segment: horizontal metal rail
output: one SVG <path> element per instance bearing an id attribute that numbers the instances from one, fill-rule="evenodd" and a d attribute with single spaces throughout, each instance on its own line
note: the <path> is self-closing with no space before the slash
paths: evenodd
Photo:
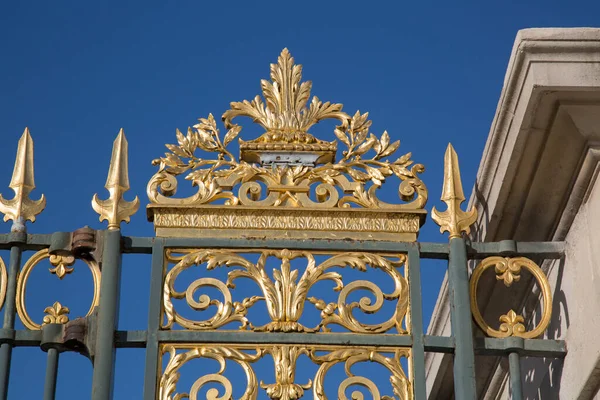
<path id="1" fill-rule="evenodd" d="M 256 344 L 260 343 L 289 344 L 311 344 L 346 345 L 351 340 L 353 344 L 368 346 L 392 346 L 411 347 L 414 339 L 409 335 L 378 334 L 373 335 L 342 333 L 324 333 L 320 334 L 302 333 L 265 333 L 234 331 L 204 331 L 165 330 L 158 333 L 159 341 L 165 343 L 180 343 L 194 341 L 205 343 L 223 343 Z M 479 355 L 498 356 L 516 352 L 521 356 L 538 357 L 565 358 L 567 351 L 566 343 L 562 340 L 532 339 L 525 340 L 521 338 L 510 337 L 505 339 L 487 338 L 475 338 L 475 352 Z M 42 341 L 42 331 L 17 330 L 10 332 L 0 328 L 0 343 L 10 343 L 14 346 L 29 347 L 39 347 Z M 143 330 L 116 331 L 115 342 L 116 348 L 146 348 L 147 331 Z M 424 347 L 426 352 L 454 353 L 454 337 L 424 335 Z"/>
<path id="2" fill-rule="evenodd" d="M 158 240 L 163 242 L 165 248 L 241 248 L 254 249 L 263 248 L 267 246 L 271 248 L 291 248 L 330 251 L 338 251 L 351 250 L 391 252 L 406 252 L 416 246 L 419 250 L 421 258 L 428 259 L 448 259 L 449 245 L 441 243 L 422 242 L 408 243 L 404 242 L 366 241 L 351 241 L 340 239 L 296 239 L 274 240 L 240 239 L 204 238 L 163 238 L 123 236 L 123 253 L 130 254 L 151 254 L 153 243 Z M 543 256 L 549 259 L 555 259 L 564 256 L 565 242 L 516 242 L 508 239 L 508 241 L 467 243 L 467 253 L 469 259 L 480 259 L 495 255 L 535 257 Z M 52 234 L 28 234 L 26 242 L 20 244 L 23 250 L 39 250 L 50 246 Z M 0 234 L 0 250 L 9 250 L 14 242 L 13 236 L 9 234 Z"/>

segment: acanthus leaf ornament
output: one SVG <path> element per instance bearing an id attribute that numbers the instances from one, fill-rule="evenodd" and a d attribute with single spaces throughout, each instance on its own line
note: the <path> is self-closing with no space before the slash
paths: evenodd
<path id="1" fill-rule="evenodd" d="M 121 221 L 129 222 L 131 217 L 139 209 L 139 200 L 137 196 L 131 202 L 124 199 L 123 194 L 129 190 L 128 163 L 128 144 L 123 129 L 121 129 L 113 144 L 113 148 L 109 170 L 105 187 L 110 193 L 109 198 L 101 201 L 95 193 L 92 200 L 92 207 L 100 216 L 99 221 L 108 221 L 108 229 L 119 229 Z"/>
<path id="2" fill-rule="evenodd" d="M 35 187 L 34 176 L 34 166 L 33 141 L 28 128 L 25 128 L 24 132 L 19 140 L 12 178 L 9 186 L 15 193 L 14 198 L 10 200 L 4 199 L 0 194 L 0 213 L 4 213 L 4 221 L 13 220 L 15 227 L 20 227 L 24 228 L 25 221 L 35 222 L 36 216 L 44 210 L 46 204 L 46 200 L 43 193 L 39 200 L 32 200 L 29 196 L 31 192 Z"/>
<path id="3" fill-rule="evenodd" d="M 234 322 L 241 323 L 240 329 L 250 329 L 254 331 L 285 332 L 304 332 L 329 331 L 331 325 L 339 325 L 353 332 L 366 334 L 388 332 L 395 328 L 399 334 L 407 334 L 408 330 L 403 327 L 408 309 L 408 281 L 398 270 L 407 262 L 405 254 L 393 255 L 396 260 L 376 254 L 357 252 L 335 254 L 319 264 L 311 252 L 283 250 L 262 250 L 257 262 L 250 261 L 242 255 L 228 250 L 208 249 L 178 251 L 182 255 L 175 255 L 173 251 L 167 251 L 167 260 L 177 263 L 166 275 L 163 290 L 163 304 L 166 320 L 162 327 L 170 330 L 175 323 L 187 329 L 198 330 L 214 330 Z M 385 293 L 376 283 L 360 279 L 347 283 L 343 282 L 341 274 L 330 269 L 346 267 L 365 273 L 369 269 L 378 269 L 390 277 L 394 287 L 390 293 Z M 185 291 L 175 290 L 175 283 L 178 276 L 187 269 L 205 263 L 207 272 L 220 267 L 231 268 L 225 283 L 206 274 L 190 283 Z M 231 290 L 235 288 L 234 280 L 244 277 L 255 282 L 260 289 L 260 294 L 233 302 Z M 207 320 L 190 320 L 175 310 L 173 299 L 185 299 L 189 307 L 197 311 L 204 311 L 211 307 L 217 308 L 215 314 Z M 313 285 L 322 281 L 334 282 L 334 291 L 339 292 L 336 302 L 327 304 L 321 299 L 307 296 Z M 359 322 L 354 312 L 359 311 L 368 314 L 378 313 L 387 302 L 395 302 L 394 312 L 391 317 L 383 322 L 370 324 Z M 248 309 L 258 302 L 264 300 L 271 322 L 261 326 L 254 326 L 247 317 Z M 307 301 L 321 311 L 321 321 L 316 327 L 307 327 L 300 322 Z M 207 287 L 217 289 L 223 300 L 213 299 L 204 294 L 197 296 L 197 291 Z M 365 295 L 357 303 L 347 300 L 352 293 L 362 290 L 370 291 L 375 301 Z M 292 268 L 290 261 L 299 258 L 306 259 L 306 267 L 303 272 Z M 268 257 L 280 260 L 280 267 L 272 270 L 272 279 L 266 267 Z"/>
<path id="4" fill-rule="evenodd" d="M 227 131 L 222 134 L 213 115 L 199 119 L 199 123 L 188 129 L 186 133 L 176 132 L 177 143 L 165 145 L 170 152 L 152 162 L 160 168 L 148 183 L 147 192 L 151 203 L 147 211 L 150 219 L 164 212 L 165 207 L 187 209 L 212 205 L 227 206 L 234 210 L 244 208 L 269 209 L 276 213 L 283 209 L 336 209 L 355 210 L 359 208 L 406 214 L 406 218 L 423 222 L 427 190 L 418 175 L 425 170 L 422 164 L 413 164 L 410 153 L 402 155 L 394 161 L 388 160 L 399 148 L 399 141 L 392 141 L 386 131 L 379 137 L 370 132 L 371 123 L 367 113 L 356 112 L 352 117 L 342 111 L 341 104 L 320 101 L 316 96 L 310 100 L 311 82 L 301 82 L 302 65 L 297 65 L 285 48 L 275 64 L 271 64 L 271 81 L 262 80 L 261 85 L 264 99 L 257 95 L 253 101 L 233 102 L 222 118 Z M 256 139 L 248 141 L 240 140 L 240 160 L 227 148 L 240 134 L 242 127 L 232 121 L 239 116 L 249 117 L 267 131 Z M 318 139 L 308 132 L 311 126 L 327 118 L 340 121 L 334 132 L 336 139 L 330 142 Z M 384 202 L 377 197 L 377 191 L 390 176 L 400 180 L 398 194 L 403 203 L 395 204 Z M 181 174 L 198 189 L 193 195 L 183 198 L 174 198 Z M 336 162 L 337 140 L 347 147 Z M 195 153 L 199 151 L 216 154 L 214 159 L 205 159 Z"/>
<path id="5" fill-rule="evenodd" d="M 444 159 L 444 180 L 441 200 L 447 204 L 447 210 L 443 212 L 438 211 L 435 207 L 432 210 L 432 218 L 440 227 L 440 232 L 449 232 L 449 239 L 460 237 L 463 231 L 467 234 L 470 232 L 470 227 L 477 219 L 477 211 L 474 207 L 465 212 L 460 209 L 460 205 L 466 200 L 463 191 L 457 154 L 452 145 L 448 144 Z"/>

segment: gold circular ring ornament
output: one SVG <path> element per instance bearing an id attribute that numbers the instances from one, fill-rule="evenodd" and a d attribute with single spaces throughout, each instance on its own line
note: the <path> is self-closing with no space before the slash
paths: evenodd
<path id="1" fill-rule="evenodd" d="M 470 295 L 471 307 L 474 320 L 487 336 L 498 338 L 503 338 L 513 336 L 529 339 L 541 336 L 547 328 L 550 322 L 552 313 L 552 300 L 551 287 L 545 274 L 537 264 L 528 258 L 522 257 L 512 258 L 495 256 L 484 259 L 474 270 L 470 280 Z M 484 320 L 479 309 L 476 296 L 478 283 L 483 273 L 491 267 L 495 267 L 496 278 L 503 281 L 506 287 L 510 287 L 513 282 L 521 280 L 520 272 L 523 267 L 531 272 L 540 286 L 544 303 L 542 318 L 534 329 L 527 331 L 524 322 L 524 318 L 511 309 L 508 313 L 499 318 L 501 324 L 498 330 L 491 328 Z"/>
<path id="2" fill-rule="evenodd" d="M 37 252 L 28 259 L 18 276 L 16 296 L 16 306 L 18 314 L 25 327 L 31 330 L 39 330 L 43 325 L 51 323 L 65 323 L 69 321 L 66 315 L 69 311 L 67 307 L 63 307 L 59 302 L 55 302 L 54 305 L 45 309 L 46 314 L 41 325 L 33 321 L 27 312 L 25 304 L 26 288 L 30 275 L 35 266 L 44 260 L 49 258 L 51 263 L 56 268 L 51 268 L 50 272 L 57 275 L 61 279 L 68 274 L 74 269 L 66 267 L 63 261 L 68 265 L 72 265 L 75 260 L 72 256 L 60 256 L 50 255 L 48 249 L 44 249 Z M 90 316 L 95 307 L 99 305 L 99 298 L 101 275 L 100 269 L 97 261 L 90 258 L 79 258 L 87 264 L 91 271 L 94 285 L 94 293 L 92 303 L 86 316 Z"/>

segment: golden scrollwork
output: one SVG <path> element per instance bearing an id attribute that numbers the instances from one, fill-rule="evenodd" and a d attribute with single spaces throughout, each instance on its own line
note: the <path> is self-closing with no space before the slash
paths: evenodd
<path id="1" fill-rule="evenodd" d="M 148 184 L 147 193 L 152 204 L 179 206 L 202 205 L 220 201 L 229 206 L 316 208 L 358 207 L 397 210 L 422 210 L 427 202 L 427 189 L 418 175 L 425 170 L 422 164 L 413 165 L 410 152 L 392 161 L 387 160 L 399 149 L 399 141 L 392 142 L 386 131 L 379 138 L 370 132 L 371 123 L 367 113 L 356 112 L 352 117 L 342 111 L 342 104 L 324 103 L 314 96 L 309 105 L 311 82 L 301 82 L 301 66 L 295 64 L 289 52 L 285 48 L 275 64 L 271 64 L 271 81 L 263 80 L 261 84 L 264 100 L 258 95 L 253 101 L 233 102 L 230 109 L 222 115 L 227 132 L 221 137 L 215 118 L 210 114 L 184 134 L 177 129 L 177 144 L 166 144 L 169 152 L 153 162 L 160 167 Z M 258 140 L 240 141 L 241 156 L 239 160 L 226 148 L 239 134 L 242 128 L 231 121 L 237 116 L 247 116 L 267 130 Z M 336 138 L 346 146 L 339 161 L 334 161 L 337 143 L 318 140 L 307 131 L 310 127 L 325 118 L 341 121 L 334 131 Z M 377 199 L 376 192 L 386 179 L 393 175 L 401 180 L 398 192 L 401 199 L 408 203 L 390 204 Z M 186 198 L 173 198 L 178 184 L 176 176 L 183 175 L 199 188 L 195 194 Z M 195 154 L 197 150 L 216 153 L 216 159 L 202 159 Z M 290 154 L 299 157 L 284 165 L 277 162 L 277 157 L 284 157 Z M 265 155 L 276 158 L 265 164 Z M 309 198 L 314 190 L 314 199 Z M 232 189 L 239 186 L 237 193 Z"/>
<path id="2" fill-rule="evenodd" d="M 26 309 L 25 300 L 28 280 L 33 269 L 43 260 L 48 259 L 54 267 L 49 269 L 51 273 L 57 275 L 58 279 L 63 279 L 65 275 L 72 273 L 72 268 L 67 268 L 75 262 L 75 258 L 70 255 L 50 255 L 48 249 L 43 249 L 32 255 L 27 261 L 18 275 L 16 297 L 16 306 L 18 314 L 25 327 L 31 330 L 40 330 L 43 324 L 56 323 L 62 324 L 68 322 L 68 317 L 69 309 L 58 302 L 49 307 L 44 310 L 46 314 L 41 325 L 33 321 Z M 79 258 L 86 263 L 92 274 L 94 288 L 93 299 L 86 317 L 90 315 L 99 303 L 99 297 L 101 274 L 97 261 L 90 257 Z"/>
<path id="3" fill-rule="evenodd" d="M 0 256 L 0 310 L 2 309 L 5 300 L 7 287 L 7 272 L 5 264 L 2 258 Z"/>
<path id="4" fill-rule="evenodd" d="M 512 258 L 495 256 L 484 259 L 473 271 L 470 281 L 470 289 L 471 307 L 474 320 L 487 336 L 501 338 L 512 336 L 521 337 L 527 339 L 539 337 L 543 334 L 551 321 L 552 309 L 552 297 L 550 285 L 545 274 L 537 264 L 528 258 L 522 257 Z M 499 330 L 494 329 L 485 322 L 479 308 L 477 300 L 477 289 L 479 281 L 484 272 L 494 266 L 497 280 L 501 280 L 508 287 L 520 280 L 522 267 L 531 272 L 540 286 L 543 299 L 543 310 L 541 320 L 534 329 L 527 331 L 524 322 L 524 318 L 511 309 L 507 314 L 501 316 Z"/>
<path id="5" fill-rule="evenodd" d="M 246 375 L 247 383 L 245 392 L 241 399 L 255 399 L 258 391 L 258 384 L 255 373 L 250 364 L 262 357 L 263 352 L 257 349 L 254 355 L 245 353 L 237 349 L 225 346 L 209 346 L 179 347 L 188 350 L 184 353 L 177 353 L 178 347 L 172 345 L 165 345 L 162 351 L 170 354 L 170 359 L 160 380 L 159 400 L 179 400 L 185 398 L 196 400 L 199 390 L 208 383 L 219 383 L 224 387 L 225 393 L 219 397 L 219 390 L 215 388 L 208 389 L 207 399 L 231 399 L 233 390 L 231 381 L 223 375 L 226 367 L 226 360 L 233 360 L 242 367 Z M 182 393 L 174 394 L 180 377 L 179 369 L 187 362 L 199 358 L 208 358 L 216 360 L 220 366 L 219 372 L 201 377 L 194 382 L 189 393 Z"/>
<path id="6" fill-rule="evenodd" d="M 257 263 L 247 260 L 242 254 L 227 250 L 213 249 L 198 250 L 187 250 L 167 251 L 167 260 L 176 264 L 166 275 L 163 292 L 163 304 L 166 320 L 163 324 L 163 328 L 171 329 L 174 323 L 191 330 L 213 330 L 233 322 L 241 323 L 240 329 L 250 329 L 254 331 L 302 332 L 329 331 L 329 325 L 338 325 L 356 333 L 382 333 L 395 328 L 399 334 L 406 334 L 407 330 L 402 327 L 408 308 L 408 282 L 398 269 L 407 264 L 406 254 L 393 254 L 394 259 L 373 253 L 356 252 L 335 254 L 318 265 L 313 254 L 305 251 L 275 250 L 262 250 Z M 365 273 L 370 268 L 381 270 L 391 278 L 395 289 L 390 293 L 384 293 L 378 285 L 369 281 L 359 280 L 344 284 L 341 274 L 330 269 L 336 267 L 348 267 Z M 192 282 L 185 291 L 175 290 L 175 282 L 180 273 L 192 267 L 205 264 L 208 272 L 218 267 L 235 268 L 228 273 L 226 283 L 206 275 Z M 199 321 L 189 319 L 176 312 L 172 299 L 185 299 L 188 306 L 197 311 L 203 311 L 212 306 L 216 307 L 215 314 L 210 319 Z M 261 290 L 261 294 L 245 298 L 241 301 L 233 301 L 230 289 L 235 288 L 234 281 L 239 278 L 247 278 L 255 282 Z M 395 302 L 394 314 L 387 320 L 377 324 L 361 323 L 353 313 L 357 310 L 370 314 L 380 311 L 386 301 Z M 335 284 L 334 291 L 340 292 L 336 301 L 328 303 L 318 297 L 308 297 L 308 292 L 315 283 L 327 280 Z M 247 318 L 248 309 L 259 301 L 265 301 L 271 322 L 261 326 L 254 326 Z M 298 322 L 303 312 L 306 301 L 312 303 L 321 313 L 321 321 L 316 327 L 308 327 Z M 223 300 L 212 299 L 204 293 L 196 299 L 196 291 L 203 287 L 213 287 L 221 293 Z M 363 297 L 357 302 L 349 302 L 348 295 L 359 290 L 366 290 L 374 295 L 375 301 L 368 297 Z M 307 265 L 303 273 L 291 268 L 290 261 L 298 258 L 306 259 Z M 273 268 L 273 280 L 269 275 L 266 266 L 269 257 L 277 259 L 280 264 L 280 268 Z"/>
<path id="7" fill-rule="evenodd" d="M 200 389 L 209 382 L 221 384 L 223 391 L 213 388 L 207 390 L 206 399 L 230 399 L 234 390 L 232 382 L 224 375 L 227 361 L 232 361 L 241 366 L 246 376 L 246 387 L 241 399 L 249 400 L 258 399 L 258 389 L 262 388 L 269 399 L 276 400 L 296 400 L 303 397 L 306 390 L 313 389 L 313 399 L 327 400 L 324 383 L 328 371 L 337 364 L 343 364 L 347 376 L 338 387 L 337 399 L 347 400 L 346 391 L 351 387 L 359 387 L 366 388 L 375 400 L 413 399 L 412 384 L 402 368 L 401 357 L 410 360 L 410 350 L 402 348 L 348 348 L 317 346 L 277 345 L 263 345 L 255 347 L 244 345 L 229 345 L 167 344 L 162 346 L 162 354 L 169 354 L 170 358 L 160 380 L 159 393 L 159 400 L 179 400 L 185 398 L 197 400 Z M 208 358 L 216 360 L 220 369 L 215 373 L 202 376 L 194 382 L 189 392 L 176 392 L 181 373 L 181 369 L 188 361 L 200 358 Z M 366 376 L 354 374 L 355 365 L 366 362 L 379 363 L 389 371 L 393 395 L 381 395 L 382 388 Z M 257 383 L 257 373 L 252 365 L 268 354 L 272 355 L 275 372 L 275 382 L 271 384 Z M 297 360 L 302 354 L 318 366 L 314 376 L 314 384 L 311 378 L 304 384 L 298 384 L 295 380 Z M 363 399 L 363 394 L 355 390 L 351 395 L 351 399 Z M 393 357 L 385 356 L 389 352 Z M 361 372 L 369 370 L 365 368 Z"/>
<path id="8" fill-rule="evenodd" d="M 400 361 L 402 357 L 410 358 L 410 351 L 406 349 L 395 349 L 393 358 L 386 357 L 377 351 L 363 348 L 351 348 L 349 349 L 339 349 L 323 356 L 318 356 L 311 352 L 310 357 L 312 361 L 321 365 L 315 377 L 315 382 L 313 390 L 314 398 L 326 400 L 324 385 L 325 376 L 329 369 L 336 364 L 343 362 L 345 371 L 348 376 L 339 386 L 337 397 L 340 400 L 349 400 L 345 393 L 348 388 L 352 386 L 361 386 L 367 388 L 370 392 L 374 399 L 390 400 L 395 399 L 413 399 L 412 386 L 401 366 Z M 395 397 L 389 396 L 381 396 L 377 385 L 372 381 L 364 377 L 354 375 L 351 371 L 351 367 L 357 363 L 366 361 L 375 362 L 387 368 L 391 374 L 390 379 Z M 361 392 L 354 391 L 351 396 L 352 399 L 363 399 Z"/>

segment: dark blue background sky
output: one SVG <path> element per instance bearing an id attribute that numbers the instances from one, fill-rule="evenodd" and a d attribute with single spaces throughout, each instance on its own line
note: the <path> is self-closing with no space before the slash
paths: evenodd
<path id="1" fill-rule="evenodd" d="M 269 66 L 285 46 L 304 67 L 304 79 L 313 80 L 313 94 L 324 100 L 344 103 L 346 112 L 369 111 L 375 134 L 387 129 L 393 140 L 401 139 L 401 152 L 413 151 L 413 158 L 428 168 L 423 178 L 430 190 L 430 206 L 440 206 L 443 154 L 449 140 L 459 152 L 466 194 L 469 195 L 501 90 L 504 75 L 517 30 L 527 27 L 597 26 L 600 2 L 594 1 L 400 2 L 299 2 L 151 2 L 3 2 L 0 6 L 0 192 L 11 198 L 9 187 L 17 141 L 26 125 L 30 127 L 35 143 L 37 194 L 45 193 L 48 206 L 30 230 L 33 234 L 75 229 L 84 225 L 102 228 L 89 202 L 96 191 L 105 199 L 104 186 L 112 143 L 121 126 L 129 139 L 131 195 L 139 195 L 143 206 L 124 230 L 127 235 L 151 236 L 154 228 L 145 220 L 145 185 L 155 170 L 149 162 L 164 153 L 164 143 L 173 143 L 175 128 L 184 129 L 210 112 L 219 117 L 231 101 L 250 99 L 260 92 L 259 79 L 268 78 Z M 27 301 L 33 316 L 40 319 L 43 308 L 58 299 L 71 308 L 73 316 L 86 313 L 90 288 L 90 275 L 68 276 L 62 283 L 39 268 Z M 125 258 L 120 329 L 144 329 L 147 317 L 149 259 L 138 256 Z M 40 398 L 46 357 L 37 349 L 20 349 L 15 352 L 10 399 Z M 91 379 L 90 362 L 76 355 L 62 356 L 58 399 L 88 398 Z M 116 388 L 116 399 L 141 399 L 144 355 L 142 350 L 119 351 Z M 429 318 L 443 275 L 443 263 L 424 264 L 424 312 Z M 422 241 L 445 241 L 430 219 L 421 232 Z M 7 233 L 11 225 L 5 223 L 0 230 Z"/>

